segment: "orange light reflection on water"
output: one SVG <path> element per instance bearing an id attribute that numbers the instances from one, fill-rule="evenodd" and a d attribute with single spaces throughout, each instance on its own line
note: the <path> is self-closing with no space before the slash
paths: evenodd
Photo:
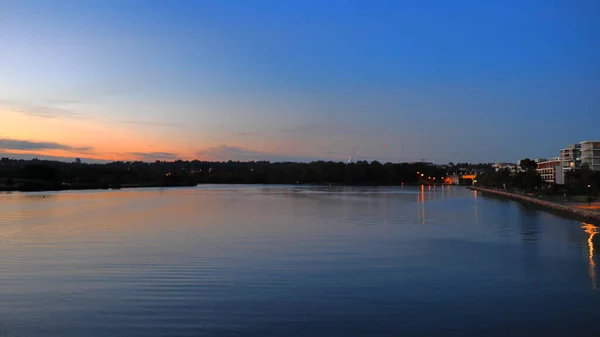
<path id="1" fill-rule="evenodd" d="M 425 218 L 425 190 L 424 185 L 421 185 L 421 190 L 419 195 L 418 196 L 418 202 L 420 205 L 420 211 L 421 223 L 424 224 L 426 223 Z"/>
<path id="2" fill-rule="evenodd" d="M 594 258 L 594 247 L 593 240 L 594 236 L 598 233 L 598 226 L 597 226 L 584 222 L 582 226 L 585 232 L 589 235 L 587 240 L 588 246 L 589 269 L 589 273 L 592 284 L 592 290 L 595 291 L 597 290 L 597 285 L 596 268 Z"/>

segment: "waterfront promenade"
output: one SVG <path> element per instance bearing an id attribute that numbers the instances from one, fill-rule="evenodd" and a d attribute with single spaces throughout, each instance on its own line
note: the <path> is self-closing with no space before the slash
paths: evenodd
<path id="1" fill-rule="evenodd" d="M 586 204 L 579 203 L 575 204 L 571 203 L 565 204 L 540 199 L 533 196 L 509 192 L 499 189 L 470 186 L 469 188 L 473 190 L 509 198 L 518 201 L 528 203 L 561 216 L 596 224 L 600 224 L 600 208 L 595 204 L 590 207 Z"/>

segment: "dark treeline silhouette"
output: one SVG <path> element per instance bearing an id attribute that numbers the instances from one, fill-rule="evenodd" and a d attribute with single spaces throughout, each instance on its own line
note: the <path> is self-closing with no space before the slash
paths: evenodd
<path id="1" fill-rule="evenodd" d="M 232 161 L 224 162 L 190 161 L 122 162 L 115 162 L 103 164 L 83 164 L 36 160 L 18 160 L 4 158 L 0 159 L 0 189 L 9 190 L 46 190 L 112 188 L 147 186 L 193 186 L 199 184 L 321 184 L 344 185 L 395 185 L 440 182 L 445 175 L 458 168 L 454 166 L 421 163 L 386 163 L 361 161 L 349 163 L 317 161 L 309 163 L 287 162 L 244 162 Z"/>
<path id="2" fill-rule="evenodd" d="M 541 176 L 536 172 L 535 168 L 530 168 L 523 171 L 517 172 L 512 172 L 508 169 L 501 169 L 497 171 L 492 171 L 481 174 L 477 176 L 477 185 L 510 190 L 518 190 L 530 192 L 543 187 L 544 186 L 544 182 Z"/>

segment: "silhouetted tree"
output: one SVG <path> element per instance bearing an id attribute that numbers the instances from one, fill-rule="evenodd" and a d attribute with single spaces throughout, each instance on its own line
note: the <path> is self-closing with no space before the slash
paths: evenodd
<path id="1" fill-rule="evenodd" d="M 527 158 L 520 160 L 520 167 L 525 170 L 529 170 L 531 169 L 535 170 L 537 168 L 537 164 L 535 161 L 528 158 Z"/>

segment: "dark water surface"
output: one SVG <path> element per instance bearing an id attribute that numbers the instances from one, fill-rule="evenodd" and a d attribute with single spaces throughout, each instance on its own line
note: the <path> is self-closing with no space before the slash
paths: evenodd
<path id="1" fill-rule="evenodd" d="M 0 337 L 9 336 L 381 336 L 600 336 L 600 294 L 597 287 L 595 226 L 564 219 L 510 201 L 488 198 L 459 187 L 405 188 L 324 188 L 308 187 L 210 186 L 194 188 L 17 194 L 0 194 Z"/>

